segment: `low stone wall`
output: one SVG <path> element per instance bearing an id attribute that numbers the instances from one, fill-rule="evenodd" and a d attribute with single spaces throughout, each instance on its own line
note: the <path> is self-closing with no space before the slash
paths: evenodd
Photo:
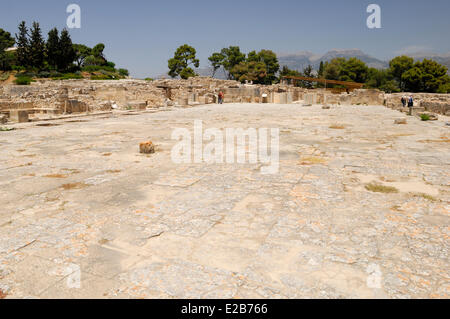
<path id="1" fill-rule="evenodd" d="M 385 105 L 390 108 L 400 110 L 402 109 L 402 105 L 401 100 L 402 96 L 407 96 L 405 97 L 413 96 L 414 102 L 414 106 L 424 108 L 425 111 L 430 112 L 436 113 L 444 115 L 450 115 L 450 94 L 419 93 L 396 93 L 392 94 L 385 94 L 385 101 L 386 99 Z"/>

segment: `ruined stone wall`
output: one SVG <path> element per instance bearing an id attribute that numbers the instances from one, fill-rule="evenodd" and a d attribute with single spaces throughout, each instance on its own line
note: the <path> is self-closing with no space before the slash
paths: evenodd
<path id="1" fill-rule="evenodd" d="M 401 99 L 403 95 L 408 97 L 412 95 L 414 99 L 414 106 L 424 108 L 425 111 L 446 115 L 450 115 L 450 94 L 419 93 L 396 93 L 392 94 L 385 94 L 386 106 L 393 109 L 402 109 Z"/>
<path id="2" fill-rule="evenodd" d="M 6 113 L 10 110 L 27 110 L 31 113 L 55 113 L 53 114 L 88 112 L 109 110 L 113 108 L 126 109 L 138 109 L 205 104 L 216 102 L 218 93 L 223 90 L 225 97 L 225 103 L 275 103 L 286 104 L 307 99 L 314 104 L 359 105 L 384 105 L 394 108 L 400 105 L 400 99 L 403 94 L 389 94 L 376 90 L 355 90 L 350 93 L 334 94 L 324 89 L 311 90 L 280 84 L 268 86 L 248 84 L 242 84 L 236 81 L 215 79 L 207 77 L 196 77 L 188 80 L 175 79 L 150 81 L 138 80 L 100 81 L 80 80 L 69 80 L 63 81 L 41 80 L 28 86 L 22 86 L 12 85 L 0 86 L 0 112 Z M 442 114 L 449 114 L 450 94 L 413 94 L 417 105 L 423 106 L 426 110 Z"/>

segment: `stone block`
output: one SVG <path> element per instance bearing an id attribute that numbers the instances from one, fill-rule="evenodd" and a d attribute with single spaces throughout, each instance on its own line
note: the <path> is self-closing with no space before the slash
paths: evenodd
<path id="1" fill-rule="evenodd" d="M 151 154 L 155 153 L 155 148 L 154 144 L 150 141 L 148 142 L 146 142 L 140 143 L 140 153 L 145 154 Z"/>
<path id="2" fill-rule="evenodd" d="M 394 124 L 401 125 L 407 124 L 407 119 L 405 118 L 399 118 L 401 119 L 396 119 L 394 122 Z"/>
<path id="3" fill-rule="evenodd" d="M 420 113 L 424 112 L 425 110 L 425 108 L 421 107 L 413 107 L 411 108 L 410 109 L 410 113 L 411 111 L 410 115 L 416 116 Z"/>
<path id="4" fill-rule="evenodd" d="M 279 93 L 275 92 L 274 95 L 274 102 L 272 103 L 279 104 L 287 104 L 288 99 L 287 97 L 287 93 Z"/>
<path id="5" fill-rule="evenodd" d="M 128 102 L 127 106 L 132 109 L 135 110 L 145 110 L 147 107 L 147 102 L 145 101 L 130 101 L 132 102 Z"/>
<path id="6" fill-rule="evenodd" d="M 189 105 L 189 99 L 187 98 L 183 98 L 185 97 L 181 98 L 178 101 L 178 105 L 182 106 L 186 106 Z"/>
<path id="7" fill-rule="evenodd" d="M 22 110 L 12 110 L 11 109 L 9 119 L 10 117 L 10 121 L 20 123 L 29 122 L 28 111 Z"/>

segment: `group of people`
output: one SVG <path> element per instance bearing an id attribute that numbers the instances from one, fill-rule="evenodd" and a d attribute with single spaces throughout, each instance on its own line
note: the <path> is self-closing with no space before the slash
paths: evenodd
<path id="1" fill-rule="evenodd" d="M 402 96 L 401 100 L 403 107 L 409 106 L 407 107 L 411 108 L 415 105 L 414 104 L 413 96 L 412 95 L 408 97 L 406 96 Z"/>

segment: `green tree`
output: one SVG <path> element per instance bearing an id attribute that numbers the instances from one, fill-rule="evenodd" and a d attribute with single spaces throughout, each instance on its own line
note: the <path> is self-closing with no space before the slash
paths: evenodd
<path id="1" fill-rule="evenodd" d="M 103 52 L 105 48 L 105 45 L 102 43 L 100 43 L 96 45 L 92 48 L 92 54 L 95 58 L 102 59 L 105 61 L 106 61 L 106 59 Z"/>
<path id="2" fill-rule="evenodd" d="M 92 55 L 92 49 L 86 46 L 87 45 L 77 44 L 73 44 L 73 46 L 75 53 L 75 61 L 78 67 L 81 68 L 84 64 L 85 59 L 89 56 Z"/>
<path id="3" fill-rule="evenodd" d="M 366 64 L 362 61 L 356 58 L 352 57 L 342 62 L 342 66 L 340 74 L 340 80 L 347 81 L 351 81 L 359 83 L 363 83 L 367 80 L 368 70 L 369 69 Z"/>
<path id="4" fill-rule="evenodd" d="M 227 48 L 223 48 L 220 53 L 221 54 L 225 57 L 223 61 L 222 65 L 227 72 L 227 76 L 229 80 L 233 78 L 231 71 L 233 68 L 235 66 L 246 60 L 246 55 L 239 50 L 241 49 L 237 46 L 231 46 Z"/>
<path id="5" fill-rule="evenodd" d="M 305 77 L 314 78 L 313 69 L 311 65 L 308 65 L 303 71 L 301 75 Z M 299 81 L 299 85 L 302 87 L 309 88 L 313 88 L 313 83 L 308 81 Z"/>
<path id="6" fill-rule="evenodd" d="M 58 28 L 54 28 L 49 31 L 46 45 L 47 57 L 47 61 L 50 67 L 54 69 L 58 69 L 58 63 L 61 52 L 60 51 L 60 44 L 59 33 L 57 29 Z"/>
<path id="7" fill-rule="evenodd" d="M 437 93 L 450 93 L 450 78 L 447 74 L 446 78 L 445 83 L 440 86 L 436 92 Z"/>
<path id="8" fill-rule="evenodd" d="M 422 88 L 424 92 L 434 93 L 437 92 L 440 87 L 448 82 L 448 78 L 447 74 L 448 68 L 440 64 L 435 61 L 427 59 L 425 59 L 421 62 L 417 63 L 418 67 L 422 70 L 423 75 L 422 80 Z"/>
<path id="9" fill-rule="evenodd" d="M 433 93 L 437 92 L 440 88 L 444 87 L 448 82 L 447 67 L 444 66 L 432 60 L 425 59 L 421 62 L 416 62 L 412 68 L 402 74 L 402 81 L 406 90 L 413 92 L 424 92 Z"/>
<path id="10" fill-rule="evenodd" d="M 398 81 L 400 89 L 403 90 L 405 89 L 405 84 L 402 78 L 403 78 L 403 74 L 413 68 L 414 64 L 414 59 L 410 57 L 406 56 L 402 56 L 396 57 L 389 62 L 390 71 L 396 81 Z"/>
<path id="11" fill-rule="evenodd" d="M 213 53 L 208 59 L 210 62 L 213 69 L 212 77 L 214 77 L 218 69 L 224 64 L 225 56 L 221 53 Z"/>
<path id="12" fill-rule="evenodd" d="M 276 55 L 273 51 L 267 50 L 262 50 L 256 54 L 256 51 L 251 51 L 248 55 L 247 62 L 261 62 L 265 64 L 266 70 L 266 77 L 262 80 L 262 84 L 272 84 L 277 79 L 276 75 L 280 68 L 280 66 Z"/>
<path id="13" fill-rule="evenodd" d="M 280 71 L 279 74 L 279 80 L 281 83 L 282 78 L 286 76 L 302 76 L 302 73 L 296 70 L 293 70 L 286 66 L 283 66 Z M 300 81 L 294 81 L 293 84 L 294 82 L 296 86 L 300 86 Z"/>
<path id="14" fill-rule="evenodd" d="M 77 48 L 83 50 L 81 51 L 83 56 L 78 56 L 76 51 L 75 53 L 76 55 L 75 59 L 77 60 L 77 64 L 80 58 L 83 66 L 108 66 L 108 62 L 103 52 L 105 48 L 105 46 L 103 43 L 99 43 L 91 49 L 90 49 L 86 47 L 82 47 L 78 46 Z"/>
<path id="15" fill-rule="evenodd" d="M 299 71 L 295 70 L 288 69 L 290 68 L 286 66 L 282 66 L 284 67 L 280 70 L 279 76 L 280 74 L 280 79 L 285 76 L 300 76 L 302 75 Z"/>
<path id="16" fill-rule="evenodd" d="M 232 68 L 231 71 L 233 78 L 243 83 L 246 81 L 252 81 L 256 83 L 263 84 L 267 76 L 267 71 L 266 66 L 263 62 L 259 62 L 253 61 L 249 62 L 245 61 L 240 63 Z"/>
<path id="17" fill-rule="evenodd" d="M 176 51 L 173 58 L 168 61 L 169 72 L 168 74 L 172 77 L 180 76 L 183 79 L 187 79 L 196 75 L 195 71 L 189 66 L 192 65 L 198 68 L 200 61 L 196 57 L 196 49 L 186 44 L 179 47 Z"/>
<path id="18" fill-rule="evenodd" d="M 60 39 L 59 41 L 60 55 L 58 61 L 58 69 L 62 71 L 66 71 L 72 64 L 75 61 L 76 55 L 70 35 L 66 28 L 61 33 Z"/>
<path id="19" fill-rule="evenodd" d="M 371 88 L 380 88 L 386 85 L 390 82 L 388 86 L 390 92 L 395 92 L 399 90 L 398 84 L 394 81 L 392 76 L 389 70 L 385 69 L 383 69 L 369 68 L 367 74 L 366 87 Z"/>
<path id="20" fill-rule="evenodd" d="M 17 62 L 19 66 L 28 67 L 30 64 L 30 48 L 28 29 L 27 29 L 25 21 L 22 21 L 18 27 L 19 31 L 15 36 L 16 36 L 17 49 L 16 56 L 17 54 Z"/>
<path id="21" fill-rule="evenodd" d="M 119 74 L 125 77 L 129 76 L 129 71 L 126 69 L 120 68 L 118 71 Z"/>
<path id="22" fill-rule="evenodd" d="M 323 77 L 324 73 L 324 62 L 322 61 L 321 60 L 318 73 L 318 77 L 321 78 Z"/>
<path id="23" fill-rule="evenodd" d="M 403 83 L 404 87 L 407 91 L 414 92 L 418 92 L 422 91 L 423 86 L 422 85 L 423 74 L 421 69 L 416 66 L 412 68 L 403 73 L 401 79 L 401 83 Z"/>
<path id="24" fill-rule="evenodd" d="M 388 80 L 383 84 L 378 87 L 381 90 L 385 92 L 390 93 L 400 92 L 397 81 L 393 80 Z"/>
<path id="25" fill-rule="evenodd" d="M 11 67 L 12 57 L 12 53 L 6 52 L 4 51 L 7 49 L 13 46 L 15 42 L 10 33 L 0 28 L 0 70 L 6 70 L 10 68 Z"/>
<path id="26" fill-rule="evenodd" d="M 33 25 L 31 31 L 30 37 L 29 48 L 30 66 L 39 70 L 43 68 L 45 59 L 45 44 L 40 27 L 38 22 L 33 22 Z"/>
<path id="27" fill-rule="evenodd" d="M 341 70 L 342 72 L 343 63 L 345 62 L 345 58 L 336 58 L 329 61 L 331 62 L 326 62 L 324 66 L 324 77 L 329 80 L 340 80 Z"/>

